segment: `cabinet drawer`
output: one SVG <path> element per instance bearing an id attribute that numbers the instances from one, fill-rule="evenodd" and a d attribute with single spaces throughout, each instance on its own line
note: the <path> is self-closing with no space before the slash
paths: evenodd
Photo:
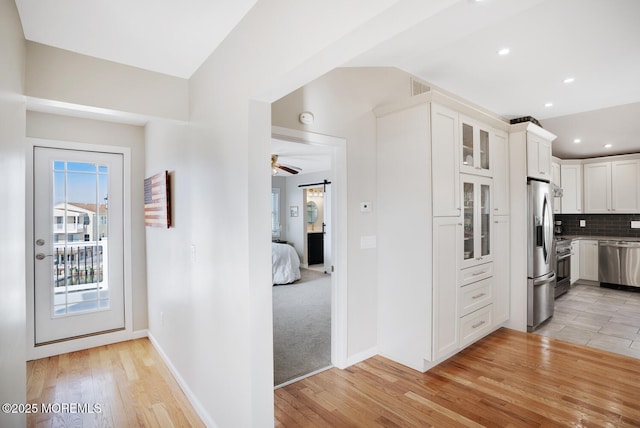
<path id="1" fill-rule="evenodd" d="M 460 315 L 464 316 L 493 302 L 493 278 L 488 278 L 460 288 L 459 296 L 460 302 Z"/>
<path id="2" fill-rule="evenodd" d="M 460 270 L 458 284 L 462 286 L 476 282 L 480 280 L 488 278 L 493 276 L 493 262 L 491 262 Z"/>
<path id="3" fill-rule="evenodd" d="M 490 331 L 492 327 L 492 305 L 490 304 L 461 318 L 460 323 L 460 346 L 465 346 L 482 337 Z"/>

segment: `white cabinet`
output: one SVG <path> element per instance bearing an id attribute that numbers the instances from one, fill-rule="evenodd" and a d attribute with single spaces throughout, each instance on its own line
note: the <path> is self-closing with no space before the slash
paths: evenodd
<path id="1" fill-rule="evenodd" d="M 432 102 L 431 107 L 431 146 L 432 158 L 438 161 L 432 162 L 433 196 L 433 217 L 448 216 L 457 216 L 461 214 L 459 178 L 459 141 L 458 132 L 459 128 L 457 112 Z"/>
<path id="2" fill-rule="evenodd" d="M 572 254 L 570 264 L 570 283 L 573 284 L 580 278 L 580 245 L 578 240 L 571 241 L 571 250 Z"/>
<path id="3" fill-rule="evenodd" d="M 460 141 L 461 145 L 460 158 L 460 173 L 474 174 L 488 176 L 492 176 L 492 165 L 490 137 L 490 127 L 476 120 L 460 115 Z"/>
<path id="4" fill-rule="evenodd" d="M 611 166 L 611 202 L 612 210 L 616 213 L 637 213 L 640 209 L 640 159 L 638 159 L 612 161 Z"/>
<path id="5" fill-rule="evenodd" d="M 579 260 L 580 272 L 580 279 L 595 281 L 598 281 L 598 240 L 580 240 Z"/>
<path id="6" fill-rule="evenodd" d="M 491 240 L 493 213 L 491 205 L 491 195 L 492 179 L 484 177 L 461 174 L 461 180 L 464 234 L 461 267 L 464 268 L 486 263 L 492 261 Z"/>
<path id="7" fill-rule="evenodd" d="M 551 183 L 557 187 L 562 189 L 561 180 L 561 166 L 559 162 L 552 161 L 551 166 Z M 558 214 L 562 212 L 561 206 L 562 198 L 558 196 L 554 197 L 553 204 L 554 213 Z"/>
<path id="8" fill-rule="evenodd" d="M 608 213 L 611 209 L 611 197 L 610 193 L 611 183 L 611 162 L 600 162 L 598 163 L 584 164 L 584 190 L 585 212 L 590 213 Z"/>
<path id="9" fill-rule="evenodd" d="M 509 184 L 509 157 L 508 134 L 503 131 L 493 129 L 490 134 L 491 144 L 491 163 L 493 175 L 493 209 L 494 215 L 508 215 L 510 199 L 509 194 L 510 189 Z"/>
<path id="10" fill-rule="evenodd" d="M 563 164 L 561 166 L 561 185 L 563 192 L 561 207 L 563 214 L 577 214 L 582 213 L 582 166 L 580 163 L 574 164 Z"/>
<path id="11" fill-rule="evenodd" d="M 494 295 L 493 304 L 493 321 L 495 325 L 501 324 L 509 319 L 510 313 L 510 248 L 509 244 L 510 230 L 510 222 L 508 216 L 494 216 L 494 227 L 492 232 L 494 261 L 493 286 Z"/>
<path id="12" fill-rule="evenodd" d="M 527 132 L 527 175 L 531 178 L 535 178 L 547 181 L 551 181 L 551 158 L 552 154 L 551 145 L 551 141 L 543 138 L 531 132 Z"/>
<path id="13" fill-rule="evenodd" d="M 592 163 L 585 163 L 584 171 L 585 212 L 590 213 L 637 213 L 640 209 L 640 159 L 627 159 L 622 160 Z"/>
<path id="14" fill-rule="evenodd" d="M 460 239 L 462 228 L 459 217 L 435 217 L 433 221 L 433 279 L 433 347 L 432 354 L 434 360 L 447 356 L 458 348 L 458 282 L 455 274 L 458 270 L 457 261 L 461 250 Z"/>

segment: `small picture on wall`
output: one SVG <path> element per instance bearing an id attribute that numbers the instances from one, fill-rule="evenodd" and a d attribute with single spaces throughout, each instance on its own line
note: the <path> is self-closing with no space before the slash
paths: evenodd
<path id="1" fill-rule="evenodd" d="M 298 206 L 290 206 L 290 216 L 293 217 L 298 217 Z"/>

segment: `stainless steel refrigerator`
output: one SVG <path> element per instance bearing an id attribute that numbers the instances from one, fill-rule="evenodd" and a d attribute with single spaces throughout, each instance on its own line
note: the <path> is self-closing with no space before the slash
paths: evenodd
<path id="1" fill-rule="evenodd" d="M 542 323 L 553 315 L 554 311 L 555 287 L 556 280 L 555 269 L 555 254 L 553 228 L 553 190 L 550 183 L 529 179 L 528 184 L 528 291 L 527 327 L 528 331 L 533 331 Z"/>

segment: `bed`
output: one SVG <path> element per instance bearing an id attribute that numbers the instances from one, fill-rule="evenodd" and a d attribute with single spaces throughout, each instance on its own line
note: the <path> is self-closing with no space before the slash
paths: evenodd
<path id="1" fill-rule="evenodd" d="M 294 247 L 287 244 L 272 242 L 272 277 L 273 285 L 284 284 L 288 284 L 300 279 L 300 259 Z"/>

